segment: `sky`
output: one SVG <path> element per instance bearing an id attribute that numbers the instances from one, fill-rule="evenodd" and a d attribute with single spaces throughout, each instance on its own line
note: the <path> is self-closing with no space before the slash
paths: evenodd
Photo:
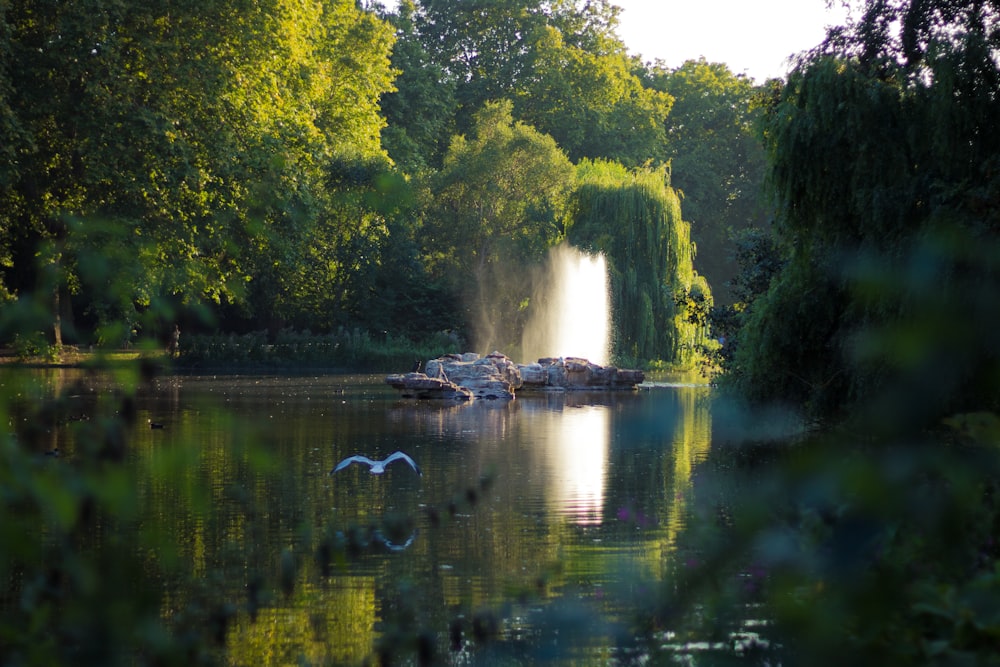
<path id="1" fill-rule="evenodd" d="M 827 10 L 825 0 L 611 0 L 621 8 L 619 35 L 632 54 L 641 55 L 644 61 L 662 59 L 668 68 L 677 67 L 687 60 L 704 56 L 708 61 L 725 63 L 733 73 L 745 74 L 761 83 L 768 78 L 787 74 L 787 58 L 822 42 L 827 24 L 840 25 L 846 15 L 843 9 Z"/>
<path id="2" fill-rule="evenodd" d="M 610 0 L 622 9 L 618 33 L 631 54 L 640 55 L 644 61 L 662 60 L 668 68 L 678 67 L 685 61 L 703 56 L 710 62 L 724 62 L 733 73 L 747 75 L 761 84 L 768 78 L 785 76 L 788 69 L 787 57 L 818 45 L 824 37 L 826 25 L 841 25 L 846 15 L 838 0 L 835 8 L 828 10 L 826 0 Z M 387 7 L 396 8 L 397 0 L 381 0 Z"/>

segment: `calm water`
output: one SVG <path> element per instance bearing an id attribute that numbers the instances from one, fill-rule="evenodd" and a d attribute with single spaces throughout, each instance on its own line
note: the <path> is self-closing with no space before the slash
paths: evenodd
<path id="1" fill-rule="evenodd" d="M 712 390 L 706 386 L 676 385 L 624 393 L 573 393 L 521 394 L 514 401 L 447 404 L 402 400 L 376 376 L 218 376 L 165 376 L 140 393 L 129 463 L 153 470 L 144 483 L 143 501 L 173 526 L 180 556 L 205 577 L 210 594 L 228 596 L 239 611 L 225 641 L 233 664 L 361 663 L 378 647 L 390 646 L 403 662 L 416 663 L 413 637 L 421 635 L 439 647 L 439 656 L 450 664 L 517 664 L 557 658 L 564 664 L 606 664 L 629 657 L 634 605 L 683 564 L 677 536 L 691 521 L 698 467 L 712 444 Z M 332 476 L 327 473 L 342 458 L 359 452 L 379 459 L 398 449 L 408 453 L 422 466 L 422 477 L 400 462 L 378 477 L 355 465 Z M 297 566 L 286 576 L 287 592 L 265 583 L 255 619 L 248 611 L 248 587 L 280 579 L 283 555 Z M 169 591 L 168 604 L 178 609 L 198 593 L 183 588 Z M 348 553 L 328 563 L 316 557 L 325 541 Z M 75 446 L 71 429 L 51 438 L 72 459 Z M 72 371 L 57 371 L 48 376 L 53 384 L 69 386 Z M 147 419 L 163 424 L 163 429 L 148 429 Z"/>

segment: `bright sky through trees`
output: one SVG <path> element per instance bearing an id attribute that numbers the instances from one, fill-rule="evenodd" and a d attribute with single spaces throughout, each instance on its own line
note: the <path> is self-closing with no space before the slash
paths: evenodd
<path id="1" fill-rule="evenodd" d="M 644 61 L 661 60 L 671 69 L 703 56 L 710 62 L 725 63 L 735 74 L 746 74 L 760 83 L 771 77 L 782 77 L 787 73 L 789 56 L 816 46 L 824 38 L 826 25 L 842 25 L 846 14 L 842 0 L 832 0 L 833 7 L 827 8 L 828 0 L 611 0 L 621 8 L 619 35 L 632 54 L 641 55 Z M 396 9 L 398 0 L 380 0 L 387 8 Z"/>
<path id="2" fill-rule="evenodd" d="M 662 59 L 669 68 L 679 67 L 684 61 L 704 56 L 708 61 L 725 63 L 735 74 L 745 73 L 760 83 L 770 77 L 785 76 L 788 56 L 813 47 L 823 40 L 826 25 L 841 24 L 846 14 L 838 0 L 828 9 L 824 0 L 613 0 L 621 9 L 619 34 L 631 53 L 641 55 L 644 60 Z"/>

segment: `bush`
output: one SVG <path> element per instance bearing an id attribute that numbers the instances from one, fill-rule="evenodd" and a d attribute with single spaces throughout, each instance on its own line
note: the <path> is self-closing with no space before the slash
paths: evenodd
<path id="1" fill-rule="evenodd" d="M 58 356 L 58 350 L 52 345 L 48 343 L 44 333 L 39 331 L 23 334 L 16 334 L 13 341 L 12 346 L 14 353 L 19 360 L 24 361 L 31 359 L 41 358 L 47 361 L 54 361 Z"/>
<path id="2" fill-rule="evenodd" d="M 444 354 L 464 351 L 462 340 L 451 332 L 440 332 L 418 342 L 405 337 L 386 334 L 377 337 L 365 330 L 340 328 L 337 332 L 330 334 L 313 334 L 307 331 L 281 330 L 271 342 L 263 331 L 241 335 L 203 336 L 189 336 L 182 338 L 179 364 L 189 367 L 218 366 L 249 366 L 270 368 L 319 367 L 339 371 L 391 372 L 410 369 L 414 361 L 435 358 Z"/>

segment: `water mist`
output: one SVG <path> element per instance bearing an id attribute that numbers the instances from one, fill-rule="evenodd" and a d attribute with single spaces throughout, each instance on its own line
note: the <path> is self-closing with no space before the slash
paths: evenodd
<path id="1" fill-rule="evenodd" d="M 588 255 L 564 243 L 550 250 L 543 276 L 536 287 L 532 314 L 525 328 L 522 340 L 522 351 L 525 363 L 544 357 L 580 357 L 602 366 L 610 362 L 610 301 L 606 262 L 603 255 Z"/>

